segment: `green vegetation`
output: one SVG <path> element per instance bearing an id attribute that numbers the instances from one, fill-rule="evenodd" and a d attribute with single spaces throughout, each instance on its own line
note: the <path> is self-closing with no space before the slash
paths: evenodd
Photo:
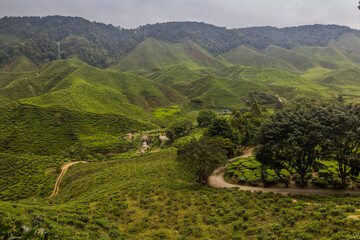
<path id="1" fill-rule="evenodd" d="M 283 169 L 278 173 L 272 169 L 264 169 L 259 161 L 255 160 L 255 156 L 251 156 L 247 158 L 242 158 L 233 162 L 228 166 L 226 168 L 226 178 L 241 184 L 248 184 L 252 186 L 257 186 L 264 185 L 262 186 L 272 185 L 278 183 L 285 183 L 287 186 L 291 175 L 287 170 Z"/>
<path id="2" fill-rule="evenodd" d="M 357 197 L 305 197 L 245 192 L 234 189 L 213 189 L 203 185 L 215 168 L 225 164 L 227 158 L 240 155 L 245 146 L 261 144 L 256 156 L 235 160 L 226 169 L 226 177 L 233 182 L 255 186 L 265 185 L 286 186 L 295 184 L 328 187 L 346 187 L 359 188 L 359 105 L 346 103 L 359 98 L 360 32 L 345 27 L 316 25 L 280 29 L 268 27 L 229 30 L 202 23 L 177 22 L 149 25 L 130 30 L 71 17 L 51 16 L 47 17 L 7 17 L 0 19 L 0 240 L 17 237 L 24 239 L 292 239 L 359 239 L 357 233 L 360 226 L 360 202 Z M 80 160 L 89 162 L 70 167 L 63 178 L 58 195 L 48 200 L 63 164 Z M 316 104 L 331 99 L 332 103 Z M 302 102 L 311 99 L 310 105 Z M 292 107 L 294 101 L 301 104 Z"/>
<path id="3" fill-rule="evenodd" d="M 210 110 L 203 110 L 201 111 L 200 111 L 198 116 L 197 118 L 197 122 L 199 127 L 205 127 L 211 124 L 212 122 L 216 117 L 216 113 L 214 111 Z"/>
<path id="4" fill-rule="evenodd" d="M 343 68 L 345 69 L 334 70 L 326 73 L 322 76 L 317 79 L 317 83 L 323 86 L 325 86 L 337 92 L 338 93 L 348 97 L 349 98 L 357 98 L 360 96 L 359 91 L 359 77 L 360 69 L 356 68 Z"/>
<path id="5" fill-rule="evenodd" d="M 346 217 L 350 215 L 360 215 L 354 209 L 360 208 L 360 203 L 357 196 L 331 197 L 292 197 L 298 200 L 295 204 L 290 197 L 268 193 L 253 193 L 236 190 L 219 190 L 203 187 L 193 182 L 196 177 L 184 171 L 178 171 L 181 166 L 175 159 L 176 155 L 174 151 L 168 151 L 132 159 L 114 159 L 105 162 L 85 164 L 70 168 L 65 176 L 58 196 L 49 201 L 31 199 L 18 202 L 0 202 L 0 226 L 4 229 L 20 224 L 30 226 L 34 216 L 43 215 L 43 226 L 47 231 L 58 235 L 60 239 L 117 239 L 132 239 L 136 238 L 149 239 L 200 239 L 271 238 L 285 239 L 294 238 L 319 239 L 323 237 L 345 239 L 356 236 L 360 222 Z M 8 231 L 14 231 L 11 227 Z"/>
<path id="6" fill-rule="evenodd" d="M 356 178 L 359 174 L 359 132 L 360 126 L 358 105 L 328 104 L 316 104 L 314 103 L 310 105 L 296 106 L 285 110 L 276 114 L 267 122 L 261 127 L 261 131 L 259 135 L 259 143 L 261 144 L 256 153 L 256 157 L 259 162 L 263 164 L 264 168 L 269 168 L 277 172 L 285 169 L 291 172 L 295 171 L 300 176 L 300 186 L 303 187 L 307 185 L 307 176 L 313 172 L 318 160 L 323 161 L 319 166 L 331 169 L 329 175 L 335 174 L 340 178 L 341 185 L 344 189 L 349 181 L 349 177 Z M 334 162 L 336 167 L 330 167 L 334 164 L 324 164 L 325 161 Z M 323 172 L 319 175 L 324 178 Z"/>
<path id="7" fill-rule="evenodd" d="M 353 67 L 354 63 L 338 50 L 333 48 L 315 47 L 296 46 L 296 47 L 292 50 L 304 55 L 312 60 L 312 62 L 322 67 L 332 69 L 336 69 L 346 67 Z"/>
<path id="8" fill-rule="evenodd" d="M 329 98 L 333 96 L 333 92 L 322 86 L 313 82 L 287 72 L 277 70 L 273 69 L 266 69 L 262 70 L 249 67 L 241 67 L 237 66 L 235 67 L 225 68 L 218 72 L 218 75 L 226 78 L 235 80 L 238 79 L 243 79 L 248 81 L 253 82 L 263 87 L 262 88 L 258 88 L 257 91 L 270 92 L 290 100 L 291 99 L 295 101 L 301 101 L 305 99 L 317 98 L 321 99 L 325 99 Z M 251 89 L 247 89 L 247 93 L 251 92 Z"/>
<path id="9" fill-rule="evenodd" d="M 182 64 L 191 69 L 206 68 L 214 69 L 224 67 L 225 65 L 192 41 L 186 41 L 182 43 L 174 43 L 172 44 L 160 41 L 152 38 L 148 38 L 137 46 L 131 53 L 120 60 L 118 64 L 111 67 L 121 71 L 126 71 L 139 74 L 142 74 L 181 63 Z"/>
<path id="10" fill-rule="evenodd" d="M 227 55 L 225 59 L 233 64 L 243 66 L 248 66 L 256 68 L 274 68 L 280 70 L 286 71 L 295 74 L 300 72 L 296 68 L 287 62 L 279 58 L 271 56 L 268 54 L 266 55 L 244 46 L 240 46 L 230 51 Z"/>
<path id="11" fill-rule="evenodd" d="M 154 127 L 154 125 L 136 120 L 122 115 L 108 114 L 104 114 L 100 115 L 92 113 L 87 113 L 59 108 L 47 108 L 21 104 L 9 104 L 7 105 L 2 105 L 0 109 L 1 113 L 0 118 L 0 129 L 1 133 L 0 138 L 0 151 L 6 151 L 24 153 L 32 153 L 40 155 L 48 155 L 59 154 L 63 151 L 68 149 L 74 144 L 78 142 L 82 142 L 85 148 L 95 149 L 108 142 L 110 144 L 109 149 L 105 148 L 100 151 L 125 151 L 128 147 L 126 141 L 121 140 L 125 133 L 134 130 L 136 131 L 149 129 Z M 114 143 L 111 141 L 115 138 L 118 140 Z"/>
<path id="12" fill-rule="evenodd" d="M 56 178 L 63 163 L 69 161 L 69 159 L 54 157 L 48 157 L 33 155 L 17 155 L 4 153 L 0 153 L 0 173 L 1 177 L 0 186 L 0 199 L 4 201 L 23 199 L 33 197 L 38 197 L 43 198 L 49 196 L 54 186 Z"/>
<path id="13" fill-rule="evenodd" d="M 189 142 L 183 145 L 178 149 L 177 156 L 177 160 L 183 164 L 185 169 L 194 172 L 198 178 L 197 181 L 201 184 L 205 185 L 209 177 L 215 169 L 225 164 L 227 160 L 226 153 L 225 149 L 222 148 L 223 142 L 220 138 L 213 138 L 203 137 L 198 140 L 193 139 Z"/>
<path id="14" fill-rule="evenodd" d="M 269 46 L 265 51 L 266 55 L 278 58 L 290 64 L 300 71 L 305 71 L 309 69 L 314 67 L 314 65 L 310 59 L 305 56 L 294 51 L 289 50 L 274 46 Z"/>
<path id="15" fill-rule="evenodd" d="M 180 65 L 176 65 L 166 68 L 164 68 L 154 73 L 152 73 L 145 75 L 148 78 L 155 81 L 156 82 L 169 86 L 174 87 L 175 89 L 180 87 L 191 82 L 201 78 L 203 75 L 195 72 L 191 70 L 183 64 L 178 64 Z"/>

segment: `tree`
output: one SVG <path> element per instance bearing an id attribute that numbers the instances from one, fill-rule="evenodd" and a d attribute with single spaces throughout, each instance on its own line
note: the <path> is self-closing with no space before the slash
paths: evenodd
<path id="1" fill-rule="evenodd" d="M 192 127 L 192 122 L 189 120 L 185 119 L 181 119 L 171 124 L 168 128 L 166 132 L 166 136 L 171 139 L 174 139 L 179 136 L 184 134 L 186 131 Z"/>
<path id="2" fill-rule="evenodd" d="M 244 143 L 249 144 L 254 144 L 256 134 L 263 123 L 264 122 L 265 122 L 268 117 L 268 111 L 266 107 L 262 107 L 258 104 L 257 100 L 254 100 L 248 111 L 244 115 L 246 127 L 246 135 L 244 141 Z"/>
<path id="3" fill-rule="evenodd" d="M 201 110 L 198 117 L 197 118 L 198 125 L 201 127 L 204 127 L 210 125 L 212 121 L 216 118 L 216 114 L 211 110 Z"/>
<path id="4" fill-rule="evenodd" d="M 359 113 L 360 109 L 359 105 L 351 105 L 338 104 L 334 105 L 323 106 L 324 113 L 321 120 L 325 126 L 324 133 L 327 140 L 320 144 L 323 155 L 322 157 L 327 160 L 335 160 L 338 164 L 338 172 L 341 182 L 342 187 L 346 186 L 347 177 L 351 175 L 358 175 L 360 167 L 360 117 Z"/>
<path id="5" fill-rule="evenodd" d="M 239 138 L 239 141 L 242 143 L 245 138 L 246 134 L 246 128 L 245 121 L 242 115 L 239 111 L 235 111 L 235 113 L 231 116 L 230 123 L 231 127 L 234 129 L 237 134 Z"/>
<path id="6" fill-rule="evenodd" d="M 276 114 L 267 122 L 261 128 L 259 136 L 259 141 L 261 146 L 259 151 L 257 151 L 256 157 L 259 161 L 273 169 L 286 168 L 295 170 L 300 175 L 300 186 L 304 187 L 306 184 L 305 180 L 306 174 L 310 173 L 315 161 L 319 154 L 319 144 L 323 139 L 321 126 L 317 114 L 317 106 L 297 106 L 296 108 L 288 109 Z"/>
<path id="7" fill-rule="evenodd" d="M 252 103 L 249 109 L 250 114 L 254 117 L 261 117 L 262 115 L 262 113 L 261 108 L 256 99 L 252 102 Z"/>
<path id="8" fill-rule="evenodd" d="M 214 119 L 209 127 L 205 133 L 206 136 L 211 137 L 220 137 L 229 139 L 236 143 L 237 141 L 238 143 L 238 139 L 227 119 L 220 117 L 215 119 Z"/>
<path id="9" fill-rule="evenodd" d="M 188 169 L 196 174 L 198 178 L 198 182 L 205 185 L 207 182 L 208 178 L 215 169 L 225 164 L 227 160 L 226 151 L 221 147 L 222 143 L 220 139 L 214 139 L 206 137 L 202 137 L 199 141 L 193 138 L 190 142 L 185 144 L 181 147 L 178 150 L 177 160 L 182 163 L 185 168 Z"/>

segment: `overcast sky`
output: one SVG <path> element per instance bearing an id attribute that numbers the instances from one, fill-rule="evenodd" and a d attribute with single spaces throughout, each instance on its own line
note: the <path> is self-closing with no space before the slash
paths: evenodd
<path id="1" fill-rule="evenodd" d="M 135 28 L 141 25 L 172 21 L 199 21 L 229 28 L 237 28 L 251 26 L 276 26 L 280 27 L 289 26 L 294 26 L 319 23 L 322 24 L 336 24 L 349 26 L 353 28 L 360 29 L 360 12 L 357 7 L 358 5 L 358 0 L 0 0 L 0 17 L 7 16 L 41 16 L 54 15 L 79 16 L 92 21 L 107 23 L 127 28 Z"/>

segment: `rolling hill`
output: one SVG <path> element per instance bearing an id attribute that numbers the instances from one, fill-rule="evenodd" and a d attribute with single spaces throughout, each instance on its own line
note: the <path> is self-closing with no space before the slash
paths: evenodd
<path id="1" fill-rule="evenodd" d="M 168 43 L 151 38 L 148 38 L 137 46 L 130 54 L 120 59 L 119 63 L 111 67 L 117 70 L 130 72 L 140 74 L 148 73 L 149 72 L 174 65 L 182 64 L 191 69 L 214 69 L 224 67 L 225 63 L 220 62 L 205 50 L 195 43 L 189 40 L 187 40 L 181 43 Z"/>
<path id="2" fill-rule="evenodd" d="M 294 100 L 299 101 L 303 99 L 316 98 L 324 99 L 326 98 L 330 98 L 335 95 L 332 91 L 313 82 L 296 75 L 291 74 L 287 72 L 274 69 L 258 69 L 250 67 L 241 67 L 237 66 L 235 67 L 225 68 L 218 72 L 218 75 L 226 78 L 235 80 L 238 79 L 243 79 L 259 84 L 261 84 L 267 88 L 273 93 L 281 97 L 285 98 L 289 100 Z"/>
<path id="3" fill-rule="evenodd" d="M 356 209 L 360 207 L 359 197 L 305 197 L 246 192 L 233 189 L 213 189 L 195 183 L 196 177 L 177 161 L 175 147 L 193 137 L 200 137 L 207 129 L 192 127 L 176 144 L 162 142 L 158 137 L 166 132 L 166 127 L 194 122 L 201 109 L 224 110 L 247 110 L 255 98 L 273 111 L 278 102 L 301 102 L 305 100 L 328 100 L 343 95 L 346 101 L 357 101 L 360 96 L 360 32 L 347 27 L 332 25 L 317 25 L 286 28 L 258 27 L 239 29 L 227 29 L 203 23 L 189 22 L 172 22 L 147 25 L 134 29 L 127 29 L 90 21 L 76 17 L 49 16 L 45 17 L 5 17 L 0 20 L 0 240 L 7 231 L 19 236 L 21 226 L 30 226 L 34 216 L 44 216 L 41 231 L 49 231 L 64 239 L 274 239 L 315 239 L 323 237 L 338 239 L 357 239 L 358 221 L 348 217 L 360 216 Z M 48 200 L 62 164 L 79 160 L 89 162 L 70 167 L 61 184 L 59 194 Z M 143 143 L 142 136 L 151 146 L 143 155 L 139 151 Z M 131 138 L 125 135 L 131 131 Z"/>
<path id="4" fill-rule="evenodd" d="M 293 48 L 293 52 L 294 51 L 305 56 L 310 59 L 315 64 L 322 67 L 330 69 L 337 69 L 347 67 L 352 67 L 356 65 L 340 51 L 336 49 L 332 48 L 324 47 L 315 47 L 301 46 L 297 46 Z"/>
<path id="5" fill-rule="evenodd" d="M 287 63 L 290 64 L 296 68 L 297 70 L 302 72 L 314 67 L 316 67 L 315 66 L 310 59 L 303 55 L 293 51 L 278 47 L 274 46 L 269 46 L 269 47 L 265 49 L 265 54 L 268 56 L 275 57 L 282 60 Z"/>
<path id="6" fill-rule="evenodd" d="M 346 68 L 344 69 L 334 70 L 330 72 L 324 74 L 322 77 L 318 78 L 316 82 L 320 85 L 325 86 L 337 92 L 337 93 L 345 96 L 359 98 L 360 96 L 360 69 L 358 68 Z"/>
<path id="7" fill-rule="evenodd" d="M 180 95 L 170 88 L 163 85 L 157 84 L 150 80 L 133 75 L 111 70 L 103 70 L 92 67 L 77 60 L 57 60 L 45 66 L 36 73 L 26 74 L 27 78 L 20 74 L 14 74 L 4 73 L 3 76 L 10 75 L 15 78 L 1 88 L 0 92 L 3 97 L 29 104 L 46 107 L 55 106 L 64 107 L 68 109 L 102 114 L 106 113 L 121 114 L 142 119 L 147 119 L 146 111 L 156 107 L 168 106 L 179 103 L 184 100 Z"/>
<path id="8" fill-rule="evenodd" d="M 209 75 L 193 82 L 189 84 L 182 89 L 182 93 L 186 96 L 193 102 L 201 105 L 202 107 L 207 108 L 224 109 L 228 108 L 235 109 L 243 108 L 245 105 L 245 98 L 249 93 L 257 91 L 269 92 L 269 89 L 264 85 L 241 78 L 233 79 L 229 79 L 211 75 Z"/>
<path id="9" fill-rule="evenodd" d="M 187 84 L 196 80 L 202 77 L 204 75 L 191 70 L 183 64 L 178 64 L 180 65 L 176 65 L 166 68 L 164 68 L 156 72 L 145 75 L 144 77 L 148 78 L 157 82 L 164 85 L 174 87 L 176 88 L 176 85 L 182 85 Z"/>
<path id="10" fill-rule="evenodd" d="M 275 57 L 268 54 L 266 55 L 242 45 L 230 51 L 226 56 L 226 60 L 235 65 L 246 66 L 250 66 L 256 68 L 273 68 L 281 70 L 290 72 L 296 74 L 300 72 L 293 66 L 287 62 L 282 60 L 281 58 Z"/>

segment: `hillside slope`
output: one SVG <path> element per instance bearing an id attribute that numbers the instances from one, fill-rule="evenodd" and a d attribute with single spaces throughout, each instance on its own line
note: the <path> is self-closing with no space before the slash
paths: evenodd
<path id="1" fill-rule="evenodd" d="M 269 54 L 265 55 L 252 49 L 248 48 L 245 46 L 240 46 L 227 53 L 226 60 L 233 64 L 243 66 L 250 66 L 256 68 L 273 68 L 281 70 L 290 72 L 295 74 L 300 72 L 296 68 L 287 62 L 280 59 L 281 58 L 270 56 Z"/>
<path id="2" fill-rule="evenodd" d="M 39 73 L 22 75 L 24 74 L 1 74 L 6 81 L 0 89 L 0 95 L 11 100 L 17 100 L 23 103 L 46 107 L 53 106 L 63 107 L 68 109 L 88 112 L 99 113 L 121 114 L 142 119 L 147 119 L 146 111 L 158 107 L 168 106 L 183 102 L 184 98 L 171 88 L 158 84 L 150 80 L 133 75 L 111 70 L 103 70 L 92 67 L 79 61 L 65 60 L 59 60 L 50 63 L 39 70 Z M 9 79 L 5 76 L 13 76 Z"/>
<path id="3" fill-rule="evenodd" d="M 294 100 L 299 101 L 305 98 L 319 98 L 321 99 L 330 98 L 335 95 L 332 91 L 313 82 L 296 75 L 291 74 L 287 72 L 281 71 L 274 69 L 258 69 L 250 67 L 241 67 L 237 66 L 235 67 L 225 68 L 218 72 L 218 75 L 226 78 L 235 80 L 238 79 L 245 79 L 254 83 L 261 84 L 267 88 L 273 93 L 285 98 L 289 100 Z"/>
<path id="4" fill-rule="evenodd" d="M 146 73 L 173 65 L 182 64 L 191 69 L 208 68 L 218 68 L 223 67 L 226 65 L 215 58 L 205 50 L 195 43 L 189 40 L 187 40 L 181 43 L 167 43 L 152 38 L 148 38 L 137 46 L 131 53 L 120 60 L 118 64 L 111 67 L 114 69 L 140 74 Z"/>
<path id="5" fill-rule="evenodd" d="M 360 69 L 358 68 L 347 68 L 345 69 L 333 70 L 333 71 L 326 73 L 316 81 L 318 84 L 329 88 L 335 91 L 339 94 L 350 97 L 354 97 L 359 98 L 360 96 Z"/>

